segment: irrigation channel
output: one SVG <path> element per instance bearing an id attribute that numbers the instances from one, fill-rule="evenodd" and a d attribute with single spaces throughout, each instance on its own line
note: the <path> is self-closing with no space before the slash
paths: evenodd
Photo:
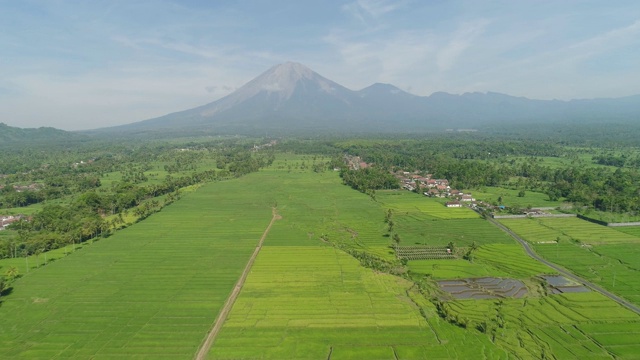
<path id="1" fill-rule="evenodd" d="M 272 219 L 262 235 L 253 253 L 249 259 L 240 277 L 233 290 L 227 299 L 223 307 L 214 322 L 214 326 L 207 336 L 195 357 L 196 360 L 204 360 L 206 357 L 217 335 L 221 329 L 241 290 L 256 258 L 262 247 L 263 243 L 275 221 L 282 218 L 279 214 L 278 216 L 275 206 L 272 210 Z"/>
<path id="2" fill-rule="evenodd" d="M 494 219 L 487 216 L 487 220 L 488 220 L 511 236 L 519 242 L 525 250 L 528 255 L 534 259 L 552 268 L 557 271 L 562 275 L 579 283 L 581 283 L 593 290 L 615 301 L 621 305 L 638 314 L 640 314 L 640 307 L 639 307 L 624 299 L 608 291 L 601 287 L 578 276 L 559 266 L 540 257 L 531 247 L 529 243 L 520 237 L 508 228 Z"/>

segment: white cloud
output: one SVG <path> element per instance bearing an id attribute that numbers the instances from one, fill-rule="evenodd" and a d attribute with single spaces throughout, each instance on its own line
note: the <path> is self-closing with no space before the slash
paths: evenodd
<path id="1" fill-rule="evenodd" d="M 453 67 L 460 56 L 483 32 L 489 21 L 483 19 L 476 21 L 462 24 L 458 30 L 452 35 L 452 37 L 444 47 L 438 50 L 436 62 L 440 71 L 448 71 Z"/>
<path id="2" fill-rule="evenodd" d="M 404 6 L 406 4 L 401 1 L 377 0 L 357 0 L 357 1 L 346 4 L 342 6 L 342 10 L 364 23 L 366 23 L 368 19 L 376 19 Z"/>

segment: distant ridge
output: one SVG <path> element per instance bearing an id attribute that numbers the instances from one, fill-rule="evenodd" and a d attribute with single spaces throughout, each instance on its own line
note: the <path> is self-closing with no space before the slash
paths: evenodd
<path id="1" fill-rule="evenodd" d="M 271 130 L 282 132 L 325 131 L 395 132 L 453 128 L 475 128 L 491 124 L 538 124 L 581 122 L 637 122 L 640 118 L 640 95 L 623 98 L 561 101 L 557 100 L 534 100 L 497 93 L 467 93 L 460 95 L 437 92 L 429 96 L 416 96 L 389 84 L 377 83 L 358 91 L 351 90 L 318 74 L 302 64 L 287 62 L 272 67 L 234 92 L 214 102 L 195 108 L 131 124 L 96 130 L 100 132 L 141 133 L 177 130 L 201 130 L 238 133 Z"/>
<path id="2" fill-rule="evenodd" d="M 16 142 L 23 142 L 27 141 L 36 142 L 53 141 L 77 139 L 84 138 L 84 136 L 79 134 L 69 132 L 51 127 L 29 128 L 12 127 L 0 122 L 0 144 L 4 144 Z"/>

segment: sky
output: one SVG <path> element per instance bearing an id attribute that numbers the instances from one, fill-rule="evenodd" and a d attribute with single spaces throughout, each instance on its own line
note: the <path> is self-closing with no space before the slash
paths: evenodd
<path id="1" fill-rule="evenodd" d="M 640 1 L 529 0 L 346 0 L 286 0 L 187 1 L 153 0 L 0 0 L 0 122 L 24 128 L 47 126 L 68 130 L 92 129 L 135 122 L 199 106 L 224 97 L 276 64 L 291 61 L 302 63 L 323 76 L 355 91 L 377 82 L 392 84 L 415 95 L 427 96 L 439 90 L 458 95 L 467 92 L 496 92 L 536 99 L 575 99 L 640 95 Z"/>

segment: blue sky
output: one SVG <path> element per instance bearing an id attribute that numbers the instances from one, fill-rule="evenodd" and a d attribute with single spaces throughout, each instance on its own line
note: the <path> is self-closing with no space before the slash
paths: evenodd
<path id="1" fill-rule="evenodd" d="M 0 0 L 0 122 L 22 127 L 51 126 L 68 130 L 89 129 L 138 121 L 198 106 L 221 98 L 274 65 L 288 61 L 299 62 L 330 79 L 356 91 L 376 82 L 390 83 L 412 93 L 425 96 L 437 91 L 455 93 L 492 91 L 538 99 L 564 99 L 626 96 L 640 93 L 640 1 L 514 0 L 503 1 L 455 0 L 388 0 L 325 1 L 244 0 L 232 1 L 94 0 L 90 1 L 48 0 Z"/>

